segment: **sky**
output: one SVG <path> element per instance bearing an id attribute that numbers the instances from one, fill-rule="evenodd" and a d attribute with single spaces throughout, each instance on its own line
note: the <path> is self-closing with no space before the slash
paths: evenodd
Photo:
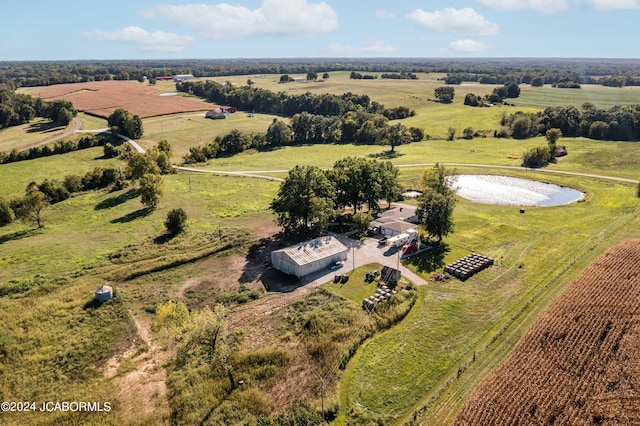
<path id="1" fill-rule="evenodd" d="M 441 0 L 418 1 L 396 0 L 237 0 L 228 2 L 214 1 L 172 1 L 162 2 L 142 0 L 79 1 L 28 0 L 24 2 L 9 1 L 2 5 L 0 17 L 0 61 L 31 60 L 272 58 L 321 57 L 369 58 L 376 57 L 458 58 L 477 57 L 611 58 L 640 58 L 640 0 Z"/>

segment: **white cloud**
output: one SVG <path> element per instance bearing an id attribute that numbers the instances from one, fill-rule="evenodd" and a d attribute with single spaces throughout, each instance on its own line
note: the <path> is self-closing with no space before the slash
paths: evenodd
<path id="1" fill-rule="evenodd" d="M 215 4 L 190 4 L 177 6 L 169 5 L 157 5 L 139 12 L 140 16 L 144 18 L 163 18 L 171 22 L 187 25 L 200 34 L 215 39 L 230 39 L 236 37 L 267 36 L 307 36 L 325 33 L 335 30 L 338 26 L 337 14 L 326 2 L 310 3 L 306 0 L 263 0 L 261 7 L 251 10 L 245 7 L 225 3 Z"/>
<path id="2" fill-rule="evenodd" d="M 88 40 L 100 42 L 124 42 L 134 44 L 140 51 L 149 51 L 180 52 L 196 41 L 192 37 L 159 31 L 154 32 L 150 32 L 136 26 L 130 26 L 117 31 L 95 31 L 83 33 L 81 36 Z"/>
<path id="3" fill-rule="evenodd" d="M 407 19 L 412 20 L 420 24 L 424 29 L 439 32 L 452 32 L 462 34 L 485 36 L 491 36 L 499 33 L 499 26 L 490 22 L 471 8 L 456 9 L 454 8 L 446 8 L 440 11 L 428 12 L 418 9 L 408 14 Z"/>
<path id="4" fill-rule="evenodd" d="M 464 39 L 460 40 L 454 41 L 449 44 L 449 51 L 456 53 L 476 53 L 483 52 L 488 50 L 488 46 L 483 43 L 470 39 Z"/>
<path id="5" fill-rule="evenodd" d="M 362 54 L 378 54 L 391 53 L 396 51 L 396 48 L 383 42 L 377 41 L 372 41 L 360 47 L 356 47 L 349 45 L 345 45 L 338 43 L 333 43 L 329 45 L 329 51 L 333 54 L 341 55 Z"/>
<path id="6" fill-rule="evenodd" d="M 612 10 L 635 9 L 640 9 L 640 0 L 586 0 L 586 4 L 600 10 Z"/>
<path id="7" fill-rule="evenodd" d="M 564 11 L 568 9 L 569 5 L 566 0 L 478 0 L 481 4 L 498 9 L 503 9 L 507 10 L 511 9 L 522 10 L 532 10 L 547 13 L 556 13 Z"/>
<path id="8" fill-rule="evenodd" d="M 394 13 L 383 10 L 377 10 L 375 13 L 376 17 L 383 20 L 392 20 L 396 17 Z"/>

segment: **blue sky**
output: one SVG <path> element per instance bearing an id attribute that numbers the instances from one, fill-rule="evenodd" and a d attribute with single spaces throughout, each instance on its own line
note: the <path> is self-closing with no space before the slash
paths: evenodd
<path id="1" fill-rule="evenodd" d="M 233 58 L 316 57 L 549 57 L 640 58 L 640 0 L 468 0 L 464 1 L 348 0 L 240 0 L 225 2 L 118 0 L 95 2 L 68 0 L 57 2 L 37 0 L 26 2 L 11 1 L 3 4 L 0 19 L 0 61 L 20 60 Z"/>

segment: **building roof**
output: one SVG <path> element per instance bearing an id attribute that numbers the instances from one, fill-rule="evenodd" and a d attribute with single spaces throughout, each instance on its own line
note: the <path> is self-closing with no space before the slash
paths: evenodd
<path id="1" fill-rule="evenodd" d="M 390 218 L 398 220 L 406 220 L 416 215 L 417 208 L 410 206 L 404 206 L 402 207 L 397 207 L 387 210 L 383 212 L 378 215 L 378 219 L 383 218 Z"/>
<path id="2" fill-rule="evenodd" d="M 298 265 L 301 266 L 309 264 L 343 252 L 347 250 L 347 247 L 342 244 L 339 240 L 330 236 L 328 237 L 324 237 L 304 242 L 276 251 L 277 252 L 283 252 Z"/>
<path id="3" fill-rule="evenodd" d="M 412 190 L 402 193 L 402 196 L 405 198 L 411 198 L 411 199 L 420 197 L 422 194 L 423 193 L 418 191 Z"/>
<path id="4" fill-rule="evenodd" d="M 378 227 L 387 229 L 391 230 L 395 232 L 402 233 L 412 229 L 416 229 L 418 225 L 407 222 L 400 220 L 389 218 L 381 218 L 370 223 L 370 227 Z"/>

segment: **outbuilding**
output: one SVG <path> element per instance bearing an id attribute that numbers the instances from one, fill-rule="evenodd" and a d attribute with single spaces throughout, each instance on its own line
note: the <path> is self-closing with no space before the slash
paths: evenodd
<path id="1" fill-rule="evenodd" d="M 348 248 L 337 239 L 333 237 L 329 236 L 304 242 L 278 250 L 272 251 L 271 256 L 271 262 L 273 267 L 287 274 L 293 275 L 300 278 L 323 269 L 327 269 L 330 265 L 338 261 L 345 261 L 347 258 Z"/>
<path id="2" fill-rule="evenodd" d="M 96 301 L 103 303 L 113 298 L 113 290 L 111 286 L 105 285 L 103 285 L 99 287 L 94 291 Z"/>

